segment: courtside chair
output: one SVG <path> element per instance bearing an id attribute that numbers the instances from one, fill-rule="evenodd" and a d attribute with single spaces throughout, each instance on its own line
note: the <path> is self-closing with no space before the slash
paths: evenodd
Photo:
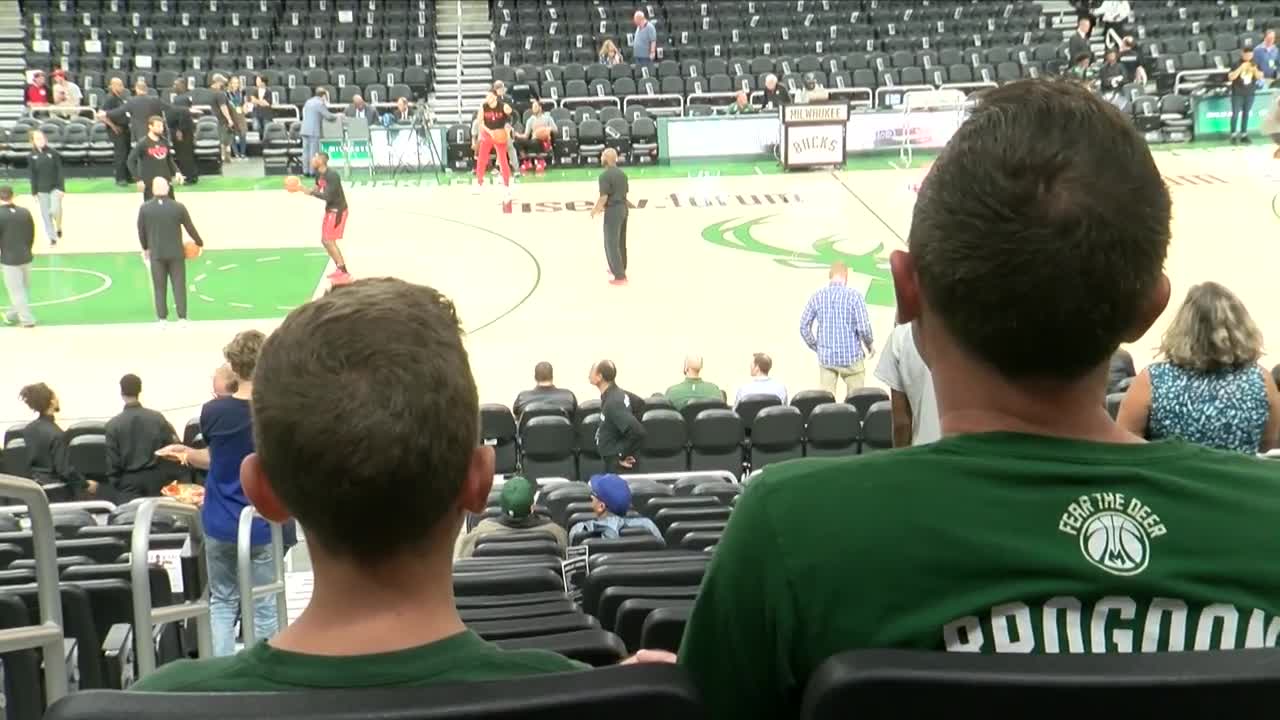
<path id="1" fill-rule="evenodd" d="M 793 395 L 790 402 L 791 406 L 797 408 L 800 412 L 803 419 L 807 423 L 808 419 L 814 408 L 822 404 L 835 402 L 833 394 L 824 390 L 802 390 Z"/>
<path id="2" fill-rule="evenodd" d="M 599 412 L 594 412 L 575 426 L 575 433 L 579 464 L 578 480 L 585 482 L 595 475 L 603 473 L 605 469 L 604 460 L 600 457 L 596 443 L 596 432 L 603 419 Z"/>
<path id="3" fill-rule="evenodd" d="M 745 397 L 737 403 L 734 409 L 741 419 L 746 433 L 750 437 L 755 418 L 760 411 L 766 408 L 780 405 L 781 401 L 776 395 L 768 394 L 752 394 Z"/>
<path id="4" fill-rule="evenodd" d="M 756 417 L 752 428 L 750 454 L 750 466 L 752 470 L 761 469 L 772 463 L 803 457 L 803 443 L 804 419 L 799 409 L 791 406 L 773 406 L 762 409 Z"/>
<path id="5" fill-rule="evenodd" d="M 655 409 L 645 411 L 643 422 L 646 433 L 638 458 L 641 472 L 677 472 L 689 470 L 689 463 L 687 446 L 688 440 L 686 426 L 683 418 L 679 412 L 669 409 Z"/>
<path id="6" fill-rule="evenodd" d="M 848 394 L 845 401 L 857 410 L 859 418 L 863 418 L 871 406 L 878 402 L 890 400 L 890 395 L 884 390 L 877 387 L 862 387 L 854 390 Z"/>
<path id="7" fill-rule="evenodd" d="M 743 466 L 743 444 L 745 437 L 743 424 L 739 416 L 731 410 L 713 409 L 701 411 L 690 427 L 691 450 L 690 461 L 690 470 L 726 470 L 736 478 L 741 477 Z"/>
<path id="8" fill-rule="evenodd" d="M 536 481 L 541 478 L 576 478 L 578 474 L 574 452 L 575 435 L 572 423 L 565 417 L 558 415 L 544 415 L 532 419 L 522 425 L 520 446 L 521 450 L 521 472 L 530 480 Z"/>
<path id="9" fill-rule="evenodd" d="M 810 415 L 806 431 L 806 443 L 805 454 L 809 457 L 836 457 L 854 455 L 858 453 L 861 430 L 861 420 L 857 409 L 851 405 L 843 403 L 831 403 L 817 406 Z"/>
<path id="10" fill-rule="evenodd" d="M 484 442 L 494 447 L 496 458 L 495 472 L 499 474 L 515 473 L 517 466 L 517 458 L 516 426 L 510 410 L 506 406 L 499 404 L 483 404 L 481 408 L 481 435 Z"/>
<path id="11" fill-rule="evenodd" d="M 862 438 L 862 453 L 893 448 L 893 419 L 891 401 L 883 400 L 872 405 L 867 411 L 863 419 Z"/>
<path id="12" fill-rule="evenodd" d="M 732 409 L 722 400 L 700 398 L 691 401 L 684 406 L 680 411 L 685 421 L 687 426 L 691 426 L 702 411 L 709 410 L 715 410 L 719 409 L 728 410 Z"/>

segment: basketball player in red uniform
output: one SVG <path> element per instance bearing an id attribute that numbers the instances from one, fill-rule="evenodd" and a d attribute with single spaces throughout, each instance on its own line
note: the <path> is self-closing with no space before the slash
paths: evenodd
<path id="1" fill-rule="evenodd" d="M 507 188 L 508 200 L 510 196 L 511 167 L 509 163 L 507 146 L 510 141 L 508 129 L 513 113 L 511 106 L 503 102 L 496 94 L 491 93 L 486 96 L 484 103 L 478 112 L 479 128 L 479 138 L 476 162 L 477 187 L 483 185 L 491 151 L 496 153 L 503 181 Z"/>
<path id="2" fill-rule="evenodd" d="M 343 238 L 345 225 L 348 215 L 348 209 L 340 175 L 328 166 L 329 156 L 323 152 L 318 152 L 312 157 L 311 165 L 316 177 L 315 185 L 309 195 L 325 200 L 325 211 L 322 226 L 321 242 L 336 267 L 336 271 L 328 276 L 332 284 L 343 284 L 351 282 L 343 256 L 336 243 Z"/>

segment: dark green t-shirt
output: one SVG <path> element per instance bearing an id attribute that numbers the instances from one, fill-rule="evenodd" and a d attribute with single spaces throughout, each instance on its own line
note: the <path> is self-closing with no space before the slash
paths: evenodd
<path id="1" fill-rule="evenodd" d="M 667 399 L 675 409 L 680 410 L 696 399 L 706 399 L 723 400 L 721 388 L 714 384 L 700 379 L 691 379 L 687 378 L 681 382 L 668 388 L 665 394 Z"/>
<path id="2" fill-rule="evenodd" d="M 131 690 L 161 692 L 284 691 L 290 690 L 394 687 L 416 687 L 448 682 L 480 681 L 532 675 L 585 670 L 586 666 L 550 652 L 532 650 L 504 651 L 485 641 L 469 630 L 427 645 L 383 654 L 348 656 L 324 656 L 300 654 L 276 649 L 263 642 L 234 656 L 205 660 L 175 662 L 162 667 L 133 686 Z"/>
<path id="3" fill-rule="evenodd" d="M 628 191 L 628 178 L 624 172 L 616 166 L 605 169 L 599 176 L 599 195 L 607 197 L 606 208 L 626 207 L 626 198 Z"/>
<path id="4" fill-rule="evenodd" d="M 1172 441 L 1117 445 L 1003 433 L 951 437 L 935 444 L 836 460 L 811 459 L 771 466 L 749 486 L 716 550 L 685 633 L 680 657 L 718 717 L 778 719 L 798 716 L 799 697 L 810 675 L 827 657 L 849 649 L 894 648 L 994 653 L 1117 653 L 1275 646 L 1280 635 L 1280 463 Z"/>

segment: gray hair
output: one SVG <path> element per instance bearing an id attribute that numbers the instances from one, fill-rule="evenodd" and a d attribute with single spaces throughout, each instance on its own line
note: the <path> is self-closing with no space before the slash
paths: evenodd
<path id="1" fill-rule="evenodd" d="M 1263 337 L 1244 305 L 1236 295 L 1223 286 L 1213 282 L 1205 282 L 1192 287 L 1162 337 L 1159 351 L 1166 359 L 1175 365 L 1198 372 L 1211 372 L 1222 369 L 1243 367 L 1257 362 L 1263 353 Z"/>

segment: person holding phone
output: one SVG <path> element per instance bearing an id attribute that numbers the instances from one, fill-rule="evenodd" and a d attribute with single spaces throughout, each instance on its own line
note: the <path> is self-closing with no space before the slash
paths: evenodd
<path id="1" fill-rule="evenodd" d="M 1263 78 L 1263 72 L 1253 61 L 1254 52 L 1252 48 L 1246 47 L 1242 49 L 1240 64 L 1228 74 L 1228 82 L 1230 87 L 1232 108 L 1230 123 L 1230 140 L 1232 144 L 1250 144 L 1248 133 L 1248 120 L 1254 99 L 1258 81 Z"/>

